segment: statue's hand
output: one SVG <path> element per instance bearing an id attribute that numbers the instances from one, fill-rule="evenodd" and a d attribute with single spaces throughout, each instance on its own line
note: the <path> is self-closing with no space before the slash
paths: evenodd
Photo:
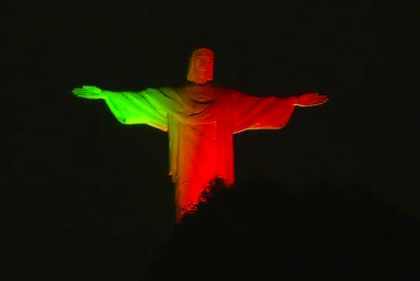
<path id="1" fill-rule="evenodd" d="M 103 99 L 104 97 L 100 88 L 93 86 L 84 86 L 81 88 L 74 88 L 72 92 L 75 95 L 82 98 L 93 99 Z"/>
<path id="2" fill-rule="evenodd" d="M 322 104 L 328 101 L 328 97 L 325 95 L 320 95 L 317 93 L 305 93 L 296 97 L 294 104 L 295 106 L 304 107 L 308 107 L 317 106 Z"/>

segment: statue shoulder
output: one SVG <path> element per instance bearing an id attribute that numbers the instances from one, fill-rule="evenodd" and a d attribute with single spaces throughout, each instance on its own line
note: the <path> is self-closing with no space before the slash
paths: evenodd
<path id="1" fill-rule="evenodd" d="M 231 98 L 233 99 L 242 95 L 243 94 L 239 91 L 234 89 L 226 88 L 217 88 L 215 89 L 219 96 L 222 96 L 227 98 Z"/>
<path id="2" fill-rule="evenodd" d="M 171 87 L 160 87 L 152 90 L 153 91 L 158 95 L 162 97 L 162 98 L 166 98 L 175 101 L 179 101 L 182 90 L 177 88 Z"/>
<path id="3" fill-rule="evenodd" d="M 142 91 L 143 92 L 150 95 L 165 95 L 169 96 L 176 95 L 176 90 L 173 88 L 169 87 L 165 87 L 153 88 L 149 87 Z"/>
<path id="4" fill-rule="evenodd" d="M 158 91 L 169 94 L 176 94 L 177 92 L 176 88 L 170 87 L 160 87 L 156 90 L 160 90 Z"/>

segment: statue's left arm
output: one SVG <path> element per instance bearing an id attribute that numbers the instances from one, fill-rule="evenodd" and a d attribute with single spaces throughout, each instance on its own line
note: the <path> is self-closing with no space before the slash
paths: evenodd
<path id="1" fill-rule="evenodd" d="M 233 132 L 238 133 L 246 130 L 269 129 L 280 129 L 286 125 L 292 115 L 295 106 L 304 107 L 310 107 L 320 105 L 324 103 L 329 99 L 326 96 L 315 93 L 306 93 L 298 96 L 282 97 L 271 96 L 261 97 L 253 96 L 235 92 L 232 111 L 233 125 Z"/>

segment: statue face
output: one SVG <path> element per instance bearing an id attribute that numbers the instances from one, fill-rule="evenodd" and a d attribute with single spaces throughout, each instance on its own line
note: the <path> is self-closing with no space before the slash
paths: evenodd
<path id="1" fill-rule="evenodd" d="M 214 57 L 213 52 L 209 49 L 205 48 L 201 48 L 195 50 L 192 55 L 190 61 L 189 71 L 187 76 L 187 80 L 194 82 L 198 84 L 204 84 L 209 81 L 213 81 Z"/>

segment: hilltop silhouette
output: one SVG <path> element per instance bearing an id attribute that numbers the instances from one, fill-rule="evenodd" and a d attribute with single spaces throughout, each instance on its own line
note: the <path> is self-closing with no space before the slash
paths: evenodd
<path id="1" fill-rule="evenodd" d="M 196 212 L 186 216 L 181 224 L 176 227 L 173 237 L 162 249 L 159 257 L 151 263 L 146 280 L 328 280 L 384 280 L 394 275 L 399 276 L 412 277 L 415 269 L 414 263 L 403 263 L 395 257 L 416 252 L 415 231 L 419 231 L 419 221 L 413 217 L 409 222 L 406 217 L 386 205 L 365 186 L 353 185 L 342 187 L 332 186 L 326 183 L 294 188 L 287 188 L 278 183 L 257 181 L 229 189 L 223 188 L 223 181 L 216 181 L 211 189 L 206 192 L 206 199 L 197 207 Z M 412 234 L 404 238 L 405 232 L 396 233 L 395 227 Z M 393 245 L 398 240 L 406 244 Z"/>

